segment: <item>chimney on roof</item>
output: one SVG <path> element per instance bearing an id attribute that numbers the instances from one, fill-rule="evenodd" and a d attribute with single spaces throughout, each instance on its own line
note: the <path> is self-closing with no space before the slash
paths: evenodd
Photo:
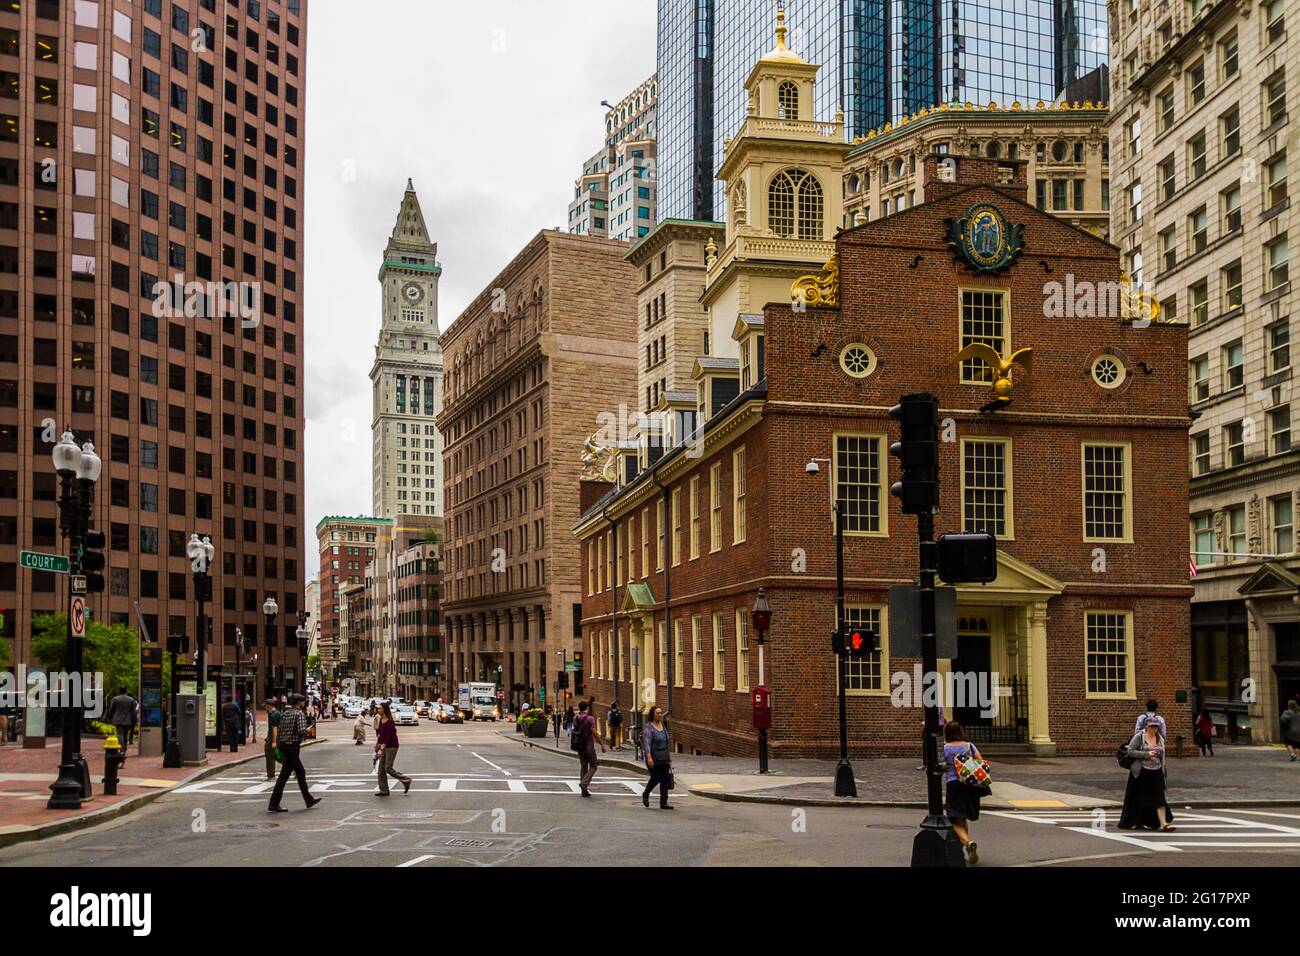
<path id="1" fill-rule="evenodd" d="M 991 158 L 972 156 L 946 155 L 931 153 L 923 159 L 923 188 L 925 201 L 929 202 L 974 185 L 991 186 L 1027 202 L 1026 160 Z"/>

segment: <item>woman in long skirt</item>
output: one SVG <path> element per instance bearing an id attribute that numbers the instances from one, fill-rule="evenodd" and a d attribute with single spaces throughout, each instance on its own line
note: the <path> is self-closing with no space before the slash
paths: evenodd
<path id="1" fill-rule="evenodd" d="M 1127 785 L 1119 825 L 1119 829 L 1158 829 L 1164 832 L 1171 832 L 1176 828 L 1172 825 L 1173 815 L 1167 801 L 1165 767 L 1165 739 L 1160 735 L 1158 722 L 1150 718 L 1140 732 L 1134 735 L 1129 744 L 1128 751 L 1133 760 Z"/>

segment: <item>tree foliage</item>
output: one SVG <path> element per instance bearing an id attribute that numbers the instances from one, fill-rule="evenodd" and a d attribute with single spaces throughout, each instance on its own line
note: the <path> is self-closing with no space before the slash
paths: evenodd
<path id="1" fill-rule="evenodd" d="M 115 695 L 121 686 L 134 696 L 139 697 L 140 642 L 136 631 L 124 625 L 109 625 L 87 618 L 83 650 L 82 669 L 87 672 L 103 674 L 103 687 L 107 698 Z M 32 657 L 49 670 L 67 671 L 67 614 L 43 614 L 32 617 Z M 165 658 L 164 669 L 164 690 L 169 676 Z"/>

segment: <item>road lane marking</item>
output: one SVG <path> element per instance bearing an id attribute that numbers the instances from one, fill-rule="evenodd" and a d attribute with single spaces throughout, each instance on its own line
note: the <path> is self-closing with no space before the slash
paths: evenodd
<path id="1" fill-rule="evenodd" d="M 471 751 L 471 755 L 477 758 L 505 775 L 508 777 L 512 775 L 510 771 L 508 771 L 479 754 L 477 752 Z"/>
<path id="2" fill-rule="evenodd" d="M 406 868 L 415 866 L 425 861 L 434 859 L 434 856 L 430 854 L 425 854 L 400 864 L 398 864 L 398 868 Z"/>
<path id="3" fill-rule="evenodd" d="M 1217 810 L 1207 812 L 1180 812 L 1174 817 L 1174 831 L 1142 830 L 1118 831 L 1114 829 L 1120 817 L 1119 811 L 1111 809 L 1099 814 L 1095 811 L 1081 810 L 1015 812 L 988 811 L 989 815 L 1025 822 L 1050 825 L 1069 832 L 1092 836 L 1136 846 L 1154 852 L 1180 852 L 1186 850 L 1231 848 L 1241 850 L 1268 848 L 1300 850 L 1300 826 L 1290 826 L 1259 819 L 1242 818 L 1244 814 L 1295 820 L 1300 818 L 1290 814 L 1255 811 Z"/>

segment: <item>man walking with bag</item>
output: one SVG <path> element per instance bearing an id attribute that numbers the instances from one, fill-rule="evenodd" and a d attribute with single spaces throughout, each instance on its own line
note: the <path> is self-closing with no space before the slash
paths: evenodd
<path id="1" fill-rule="evenodd" d="M 301 745 L 308 735 L 308 720 L 304 711 L 305 698 L 295 693 L 290 699 L 290 707 L 282 716 L 276 731 L 276 736 L 283 763 L 272 794 L 268 808 L 268 812 L 288 812 L 280 804 L 289 775 L 295 776 L 307 809 L 311 809 L 321 801 L 310 794 L 303 765 L 300 758 Z"/>
<path id="2" fill-rule="evenodd" d="M 595 718 L 590 714 L 588 701 L 582 701 L 579 705 L 579 713 L 574 717 L 570 736 L 571 749 L 577 752 L 580 760 L 580 790 L 583 797 L 590 797 L 589 787 L 595 774 L 598 764 L 595 752 L 595 743 L 599 740 L 602 753 L 606 752 L 605 744 L 596 732 Z"/>

